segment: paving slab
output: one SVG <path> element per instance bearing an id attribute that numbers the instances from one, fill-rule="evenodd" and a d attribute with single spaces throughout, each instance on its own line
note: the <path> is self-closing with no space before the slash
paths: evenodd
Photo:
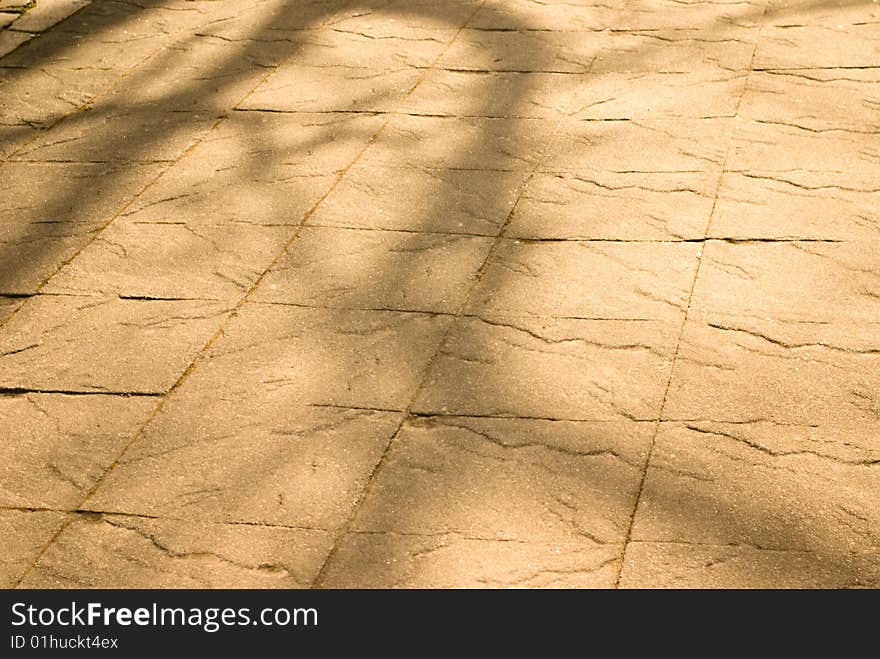
<path id="1" fill-rule="evenodd" d="M 838 423 L 845 420 L 864 424 L 868 429 L 877 421 L 880 354 L 880 325 L 821 321 L 763 320 L 759 318 L 734 318 L 708 315 L 689 320 L 683 336 L 664 411 L 664 419 L 706 419 L 731 422 L 765 419 L 781 423 L 816 424 Z"/>
<path id="2" fill-rule="evenodd" d="M 486 268 L 469 301 L 467 310 L 476 315 L 497 314 L 547 317 L 604 318 L 680 319 L 684 312 L 696 268 L 694 244 L 678 242 L 668 243 L 582 242 L 578 241 L 528 242 L 503 239 L 492 254 Z M 582 293 L 572 295 L 572 287 Z"/>
<path id="3" fill-rule="evenodd" d="M 555 173 L 538 174 L 528 182 L 514 210 L 505 235 L 512 238 L 576 240 L 682 240 L 702 238 L 712 214 L 714 195 L 719 175 L 711 172 L 663 173 L 621 173 L 585 170 L 577 173 Z"/>
<path id="4" fill-rule="evenodd" d="M 328 534 L 310 530 L 218 524 L 112 515 L 76 515 L 22 583 L 25 588 L 263 588 L 304 588 L 313 581 L 331 544 Z"/>
<path id="5" fill-rule="evenodd" d="M 381 166 L 356 163 L 347 172 L 332 192 L 307 220 L 306 225 L 352 228 L 468 234 L 490 236 L 498 235 L 517 201 L 521 187 L 528 177 L 528 172 L 508 172 L 493 170 L 476 171 L 414 167 Z"/>
<path id="6" fill-rule="evenodd" d="M 473 279 L 488 255 L 493 240 L 476 236 L 308 227 L 302 230 L 288 252 L 266 275 L 253 297 L 254 301 L 348 308 L 371 308 L 448 313 L 455 313 L 464 303 Z"/>
<path id="7" fill-rule="evenodd" d="M 491 416 L 513 416 L 584 420 L 652 419 L 659 411 L 675 341 L 674 325 L 658 321 L 632 320 L 596 320 L 507 317 L 480 318 L 466 317 L 457 321 L 432 366 L 423 389 L 413 408 L 416 413 Z"/>
<path id="8" fill-rule="evenodd" d="M 395 439 L 358 512 L 352 528 L 358 532 L 430 536 L 452 533 L 467 537 L 525 542 L 574 543 L 587 539 L 603 545 L 623 543 L 655 424 L 628 422 L 577 422 L 455 417 L 427 417 L 407 422 Z"/>
<path id="9" fill-rule="evenodd" d="M 564 544 L 522 543 L 491 539 L 459 537 L 453 534 L 436 536 L 416 536 L 385 534 L 349 534 L 344 537 L 326 570 L 321 586 L 331 588 L 606 588 L 613 587 L 620 560 L 620 547 L 594 544 L 588 541 Z"/>
<path id="10" fill-rule="evenodd" d="M 116 297 L 40 295 L 29 299 L 0 329 L 0 389 L 101 393 L 161 394 L 169 390 L 216 331 L 230 307 L 219 302 L 121 299 Z M 79 349 L 70 348 L 75 342 Z"/>
<path id="11" fill-rule="evenodd" d="M 211 299 L 236 303 L 252 286 L 282 250 L 291 233 L 290 227 L 240 224 L 190 226 L 184 222 L 140 223 L 125 219 L 115 223 L 96 237 L 75 260 L 64 267 L 42 290 L 54 294 L 87 294 L 160 299 Z"/>
<path id="12" fill-rule="evenodd" d="M 803 170 L 779 171 L 746 170 L 741 172 L 726 172 L 722 177 L 709 234 L 713 238 L 808 240 L 876 241 L 880 233 L 880 188 L 871 170 L 862 173 L 812 172 Z"/>
<path id="13" fill-rule="evenodd" d="M 880 580 L 877 564 L 870 555 L 858 554 L 833 557 L 797 550 L 769 550 L 741 545 L 692 545 L 681 543 L 663 543 L 635 542 L 628 547 L 620 583 L 621 588 L 726 588 L 749 589 L 808 588 L 876 588 Z"/>
<path id="14" fill-rule="evenodd" d="M 651 119 L 624 121 L 568 121 L 562 123 L 545 160 L 542 164 L 542 170 L 548 172 L 577 172 L 591 169 L 625 173 L 640 172 L 692 172 L 721 171 L 728 145 L 732 128 L 731 120 L 723 118 Z"/>
<path id="15" fill-rule="evenodd" d="M 303 407 L 282 393 L 252 395 L 235 410 L 212 405 L 216 413 L 210 420 L 187 420 L 204 403 L 204 393 L 190 388 L 160 413 L 82 507 L 86 509 L 195 520 L 304 527 L 334 531 L 344 526 L 398 425 L 401 415 L 396 413 L 311 407 Z"/>
<path id="16" fill-rule="evenodd" d="M 756 318 L 789 321 L 824 321 L 832 330 L 842 331 L 860 323 L 876 323 L 880 318 L 880 257 L 877 250 L 878 242 L 826 242 L 790 241 L 765 243 L 713 241 L 705 246 L 699 277 L 694 288 L 692 307 L 700 312 L 717 313 L 729 318 Z M 824 329 L 821 325 L 815 328 L 819 334 Z"/>

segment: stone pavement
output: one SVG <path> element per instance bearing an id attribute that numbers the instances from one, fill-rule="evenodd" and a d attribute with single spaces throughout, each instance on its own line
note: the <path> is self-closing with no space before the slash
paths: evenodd
<path id="1" fill-rule="evenodd" d="M 0 35 L 9 51 L 0 61 L 0 578 L 4 587 L 451 587 L 880 587 L 880 7 L 875 0 L 564 0 L 138 0 L 98 0 L 30 28 L 16 21 Z"/>

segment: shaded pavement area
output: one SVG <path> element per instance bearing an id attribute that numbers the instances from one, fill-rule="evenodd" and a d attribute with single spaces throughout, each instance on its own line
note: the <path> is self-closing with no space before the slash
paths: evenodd
<path id="1" fill-rule="evenodd" d="M 0 582 L 8 587 L 879 587 L 880 568 L 880 4 L 860 1 L 504 0 L 96 0 L 17 41 L 0 61 Z"/>

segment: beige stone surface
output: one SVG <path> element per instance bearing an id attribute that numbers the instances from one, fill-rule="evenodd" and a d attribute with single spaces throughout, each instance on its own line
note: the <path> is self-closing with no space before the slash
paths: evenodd
<path id="1" fill-rule="evenodd" d="M 880 61 L 880 24 L 876 20 L 857 23 L 817 24 L 772 25 L 765 28 L 755 53 L 754 65 L 755 69 L 780 69 L 848 67 L 866 67 L 877 66 Z M 817 49 L 816 44 L 822 44 Z"/>
<path id="2" fill-rule="evenodd" d="M 772 320 L 717 316 L 687 321 L 664 411 L 664 419 L 703 419 L 734 422 L 761 419 L 782 423 L 813 424 L 862 423 L 867 430 L 875 425 L 880 404 L 880 325 L 821 321 Z"/>
<path id="3" fill-rule="evenodd" d="M 795 550 L 769 550 L 741 545 L 691 545 L 679 543 L 660 543 L 634 542 L 628 547 L 620 583 L 621 588 L 751 588 L 755 589 L 804 588 L 876 588 L 880 581 L 876 561 L 870 555 L 860 554 L 830 556 Z"/>
<path id="4" fill-rule="evenodd" d="M 398 104 L 397 109 L 402 112 L 423 115 L 538 118 L 557 119 L 577 111 L 584 86 L 579 76 L 559 73 L 542 73 L 497 71 L 483 72 L 439 69 L 428 72 L 415 90 Z"/>
<path id="5" fill-rule="evenodd" d="M 199 405 L 206 405 L 216 395 L 215 405 L 228 406 L 232 400 L 247 400 L 249 395 L 261 396 L 264 391 L 283 398 L 287 404 L 323 404 L 384 409 L 404 409 L 417 388 L 428 361 L 436 351 L 449 322 L 448 318 L 431 314 L 337 309 L 311 309 L 288 305 L 248 303 L 236 315 L 234 321 L 224 327 L 222 336 L 204 356 L 203 368 L 196 369 L 190 378 L 203 392 Z"/>
<path id="6" fill-rule="evenodd" d="M 149 397 L 127 397 L 94 395 L 76 396 L 53 394 L 27 394 L 0 398 L 0 433 L 5 438 L 0 450 L 0 505 L 7 507 L 74 509 L 134 436 L 157 403 Z"/>
<path id="7" fill-rule="evenodd" d="M 537 165 L 553 134 L 553 126 L 541 120 L 525 119 L 434 117 L 420 117 L 403 115 L 395 117 L 367 151 L 363 159 L 364 164 L 386 166 L 390 165 L 423 168 L 449 168 L 469 170 L 493 169 L 510 171 L 531 170 Z"/>
<path id="8" fill-rule="evenodd" d="M 582 32 L 556 31 L 485 30 L 465 29 L 440 59 L 438 67 L 442 69 L 480 71 L 504 71 L 553 72 L 585 74 L 589 71 L 594 60 L 606 43 L 606 36 L 601 32 L 590 31 Z"/>
<path id="9" fill-rule="evenodd" d="M 355 164 L 345 175 L 333 192 L 316 210 L 306 223 L 310 225 L 446 233 L 457 233 L 492 236 L 498 234 L 512 210 L 527 176 L 525 172 L 508 172 L 488 170 L 468 171 L 449 169 L 383 167 Z"/>
<path id="10" fill-rule="evenodd" d="M 586 540 L 579 543 L 558 544 L 514 542 L 485 538 L 465 538 L 453 534 L 436 536 L 413 536 L 386 534 L 350 534 L 345 536 L 319 585 L 328 588 L 608 588 L 614 585 L 616 572 L 620 562 L 620 547 L 606 545 L 596 545 Z"/>
<path id="11" fill-rule="evenodd" d="M 596 420 L 655 419 L 659 411 L 675 341 L 673 325 L 657 321 L 539 319 L 499 317 L 488 319 L 469 317 L 457 321 L 432 366 L 423 389 L 413 408 L 415 412 L 469 415 L 492 415 Z"/>
<path id="12" fill-rule="evenodd" d="M 320 531 L 271 527 L 198 523 L 114 515 L 78 515 L 62 533 L 21 584 L 25 588 L 301 588 L 309 585 L 315 576 L 331 543 L 327 534 Z"/>
<path id="13" fill-rule="evenodd" d="M 71 115 L 47 135 L 39 137 L 15 154 L 17 160 L 66 162 L 142 162 L 174 161 L 198 138 L 212 128 L 215 118 L 206 113 L 188 112 L 175 112 L 163 113 L 141 107 L 120 109 L 108 102 L 100 106 L 90 106 L 89 110 Z"/>
<path id="14" fill-rule="evenodd" d="M 467 309 L 476 315 L 521 313 L 542 317 L 607 318 L 680 319 L 686 305 L 696 265 L 694 245 L 687 243 L 669 243 L 535 242 L 503 240 L 492 254 L 484 275 L 474 290 Z"/>
<path id="15" fill-rule="evenodd" d="M 39 0 L 34 6 L 30 8 L 16 21 L 14 29 L 27 32 L 40 32 L 55 25 L 83 7 L 89 4 L 90 0 Z"/>
<path id="16" fill-rule="evenodd" d="M 59 530 L 68 516 L 64 513 L 49 511 L 35 511 L 1 510 L 0 515 L 0 588 L 13 588 L 38 556 L 43 548 Z"/>
<path id="17" fill-rule="evenodd" d="M 606 72 L 591 74 L 588 84 L 581 84 L 576 91 L 571 92 L 566 105 L 560 102 L 570 116 L 580 119 L 604 120 L 611 119 L 644 119 L 677 117 L 700 118 L 729 117 L 734 115 L 747 78 L 747 71 L 720 69 L 716 71 L 697 73 L 686 71 L 654 73 L 650 72 Z"/>
<path id="18" fill-rule="evenodd" d="M 702 238 L 711 215 L 718 174 L 706 172 L 666 173 L 618 173 L 603 171 L 584 171 L 576 173 L 539 174 L 530 180 L 517 204 L 506 232 L 509 237 L 531 239 L 547 238 L 583 240 L 669 240 Z"/>
<path id="19" fill-rule="evenodd" d="M 253 299 L 257 301 L 348 308 L 373 308 L 455 313 L 463 304 L 475 274 L 488 255 L 492 241 L 489 237 L 308 227 L 302 230 L 284 258 L 267 273 Z"/>
<path id="20" fill-rule="evenodd" d="M 880 70 L 876 69 L 819 69 L 773 70 L 753 72 L 749 79 L 749 87 L 742 99 L 740 115 L 751 119 L 788 122 L 808 129 L 821 130 L 849 129 L 855 132 L 876 130 L 880 123 L 876 110 L 880 100 Z"/>
<path id="21" fill-rule="evenodd" d="M 159 173 L 157 165 L 125 165 L 6 162 L 0 166 L 0 213 L 4 217 L 0 234 L 0 292 L 8 294 L 32 294 L 69 259 L 93 239 L 100 228 L 108 222 Z"/>
<path id="22" fill-rule="evenodd" d="M 623 543 L 654 424 L 626 422 L 573 422 L 455 417 L 419 418 L 405 424 L 371 484 L 353 527 L 357 532 L 410 534 L 428 536 L 452 533 L 467 537 L 524 542 L 575 543 L 588 539 L 600 544 Z"/>
<path id="23" fill-rule="evenodd" d="M 880 519 L 877 515 L 880 393 L 880 196 L 880 7 L 869 0 L 578 0 L 170 0 L 135 2 L 41 1 L 0 32 L 0 553 L 0 585 L 43 587 L 877 587 L 880 583 Z"/>
<path id="24" fill-rule="evenodd" d="M 0 33 L 0 57 L 3 57 L 11 53 L 22 44 L 25 43 L 31 39 L 33 35 L 28 33 L 11 31 L 12 30 L 5 30 Z"/>
<path id="25" fill-rule="evenodd" d="M 291 232 L 289 227 L 236 224 L 191 226 L 183 222 L 155 223 L 139 223 L 127 218 L 114 224 L 94 239 L 78 257 L 59 272 L 43 290 L 48 293 L 116 295 L 128 297 L 213 299 L 234 302 L 244 295 L 282 249 Z"/>
<path id="26" fill-rule="evenodd" d="M 846 335 L 850 323 L 876 323 L 880 318 L 880 255 L 877 242 L 776 242 L 770 243 L 713 241 L 706 245 L 698 279 L 695 285 L 692 306 L 699 311 L 719 314 L 729 318 L 755 318 L 785 321 L 824 321 L 832 332 Z M 814 329 L 821 335 L 824 328 L 820 325 Z"/>
<path id="27" fill-rule="evenodd" d="M 280 393 L 266 393 L 243 399 L 237 411 L 212 404 L 212 415 L 194 419 L 193 410 L 203 405 L 204 393 L 189 387 L 153 421 L 83 507 L 100 511 L 117 511 L 163 517 L 290 526 L 335 530 L 345 524 L 398 424 L 400 415 L 395 413 L 299 406 Z"/>
<path id="28" fill-rule="evenodd" d="M 0 388 L 100 393 L 117 392 L 140 394 L 157 394 L 167 392 L 218 328 L 230 307 L 219 302 L 138 300 L 90 296 L 37 296 L 27 301 L 0 329 Z"/>
<path id="29" fill-rule="evenodd" d="M 650 119 L 612 122 L 570 121 L 563 123 L 542 166 L 547 172 L 574 172 L 594 169 L 616 172 L 720 172 L 724 161 L 732 125 L 729 119 L 692 119 Z"/>
<path id="30" fill-rule="evenodd" d="M 748 239 L 816 239 L 858 241 L 875 241 L 880 235 L 880 188 L 872 171 L 862 173 L 816 172 L 797 170 L 783 172 L 750 170 L 741 172 L 727 172 L 722 176 L 709 236 L 719 238 Z"/>
<path id="31" fill-rule="evenodd" d="M 758 30 L 743 28 L 706 30 L 701 28 L 695 29 L 677 28 L 673 30 L 653 29 L 643 31 L 611 32 L 607 42 L 591 68 L 593 72 L 637 73 L 641 72 L 664 73 L 676 72 L 687 73 L 697 71 L 705 73 L 706 68 L 713 72 L 718 70 L 737 71 L 748 69 L 755 46 Z"/>

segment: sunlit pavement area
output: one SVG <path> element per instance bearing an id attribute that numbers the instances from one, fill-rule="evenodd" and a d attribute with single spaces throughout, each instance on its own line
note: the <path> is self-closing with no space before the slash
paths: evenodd
<path id="1" fill-rule="evenodd" d="M 430 0 L 76 0 L 0 1 L 0 504 L 0 585 L 16 587 L 880 587 L 880 5 L 875 1 Z"/>

